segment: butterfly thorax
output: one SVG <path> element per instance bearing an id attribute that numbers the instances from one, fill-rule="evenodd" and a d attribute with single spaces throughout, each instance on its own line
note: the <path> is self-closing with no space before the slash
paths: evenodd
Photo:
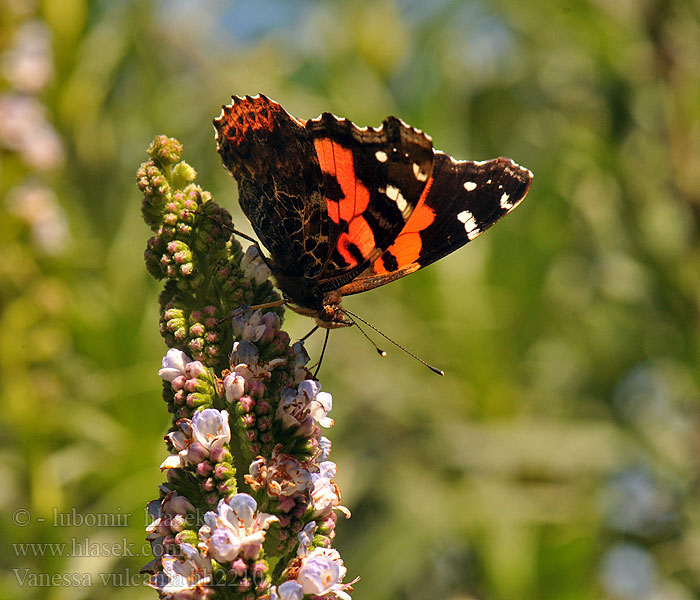
<path id="1" fill-rule="evenodd" d="M 314 318 L 318 326 L 327 329 L 333 329 L 352 325 L 341 305 L 342 297 L 339 291 L 322 292 L 316 282 L 303 277 L 290 276 L 275 269 L 273 264 L 272 272 L 277 285 L 289 300 L 287 306 L 299 314 Z"/>

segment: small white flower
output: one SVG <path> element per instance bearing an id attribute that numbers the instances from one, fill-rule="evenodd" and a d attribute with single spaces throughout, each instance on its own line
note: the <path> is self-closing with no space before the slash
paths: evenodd
<path id="1" fill-rule="evenodd" d="M 268 513 L 257 512 L 257 503 L 250 495 L 240 492 L 227 501 L 223 498 L 219 503 L 217 512 L 210 511 L 204 515 L 205 525 L 200 530 L 199 535 L 203 544 L 217 562 L 232 562 L 241 553 L 245 559 L 255 558 L 260 553 L 265 537 L 265 530 L 274 522 L 278 521 L 277 517 Z"/>
<path id="2" fill-rule="evenodd" d="M 153 520 L 146 528 L 147 533 L 158 533 L 161 526 L 169 528 L 173 517 L 177 515 L 185 515 L 189 512 L 194 512 L 195 508 L 185 496 L 179 495 L 174 491 L 170 491 L 162 500 L 155 500 L 148 503 L 147 507 L 149 515 Z M 170 532 L 168 530 L 162 532 L 164 535 Z"/>
<path id="3" fill-rule="evenodd" d="M 242 397 L 245 392 L 246 379 L 238 372 L 235 371 L 228 374 L 224 380 L 224 386 L 227 402 L 232 403 Z"/>
<path id="4" fill-rule="evenodd" d="M 179 468 L 183 467 L 186 463 L 183 461 L 183 457 L 179 454 L 174 455 L 170 455 L 161 463 L 160 468 L 161 471 L 168 469 Z"/>
<path id="5" fill-rule="evenodd" d="M 331 394 L 324 392 L 319 392 L 310 404 L 310 414 L 321 426 L 326 428 L 331 427 L 335 424 L 332 418 L 327 417 L 327 413 L 332 409 L 332 398 Z"/>
<path id="6" fill-rule="evenodd" d="M 185 366 L 192 360 L 182 351 L 171 347 L 162 361 L 162 367 L 157 374 L 166 381 L 172 382 L 177 376 L 185 376 Z"/>
<path id="7" fill-rule="evenodd" d="M 270 600 L 302 600 L 304 595 L 302 586 L 296 580 L 290 580 L 283 583 L 278 587 L 272 587 L 270 591 Z"/>
<path id="8" fill-rule="evenodd" d="M 316 380 L 307 379 L 298 384 L 296 392 L 291 388 L 283 388 L 275 417 L 281 420 L 285 429 L 295 426 L 308 425 L 306 420 L 310 417 L 324 427 L 330 427 L 334 424 L 333 419 L 326 416 L 332 407 L 332 399 L 330 393 L 320 392 L 321 386 Z"/>
<path id="9" fill-rule="evenodd" d="M 177 598 L 194 598 L 190 593 L 202 590 L 204 586 L 211 582 L 212 568 L 210 559 L 206 558 L 192 545 L 184 543 L 180 545 L 184 558 L 166 554 L 161 558 L 163 571 L 152 578 L 149 585 L 168 597 Z"/>
<path id="10" fill-rule="evenodd" d="M 311 494 L 313 506 L 316 514 L 321 514 L 329 512 L 336 508 L 340 510 L 349 518 L 350 512 L 344 507 L 340 505 L 341 500 L 340 496 L 340 492 L 336 484 L 332 481 L 336 473 L 336 465 L 331 461 L 324 461 L 318 465 L 319 472 L 311 472 L 311 476 L 314 486 Z"/>
<path id="11" fill-rule="evenodd" d="M 298 493 L 304 493 L 313 489 L 313 483 L 310 472 L 294 457 L 280 453 L 278 445 L 273 451 L 269 464 L 264 457 L 259 457 L 251 462 L 248 475 L 245 475 L 245 481 L 256 490 L 266 488 L 268 493 L 273 496 L 292 496 Z"/>
<path id="12" fill-rule="evenodd" d="M 282 421 L 282 425 L 284 429 L 288 429 L 294 426 L 298 427 L 308 419 L 310 418 L 308 407 L 308 398 L 291 388 L 284 388 L 280 395 L 280 399 L 276 413 L 276 418 Z"/>
<path id="13" fill-rule="evenodd" d="M 245 254 L 241 261 L 241 269 L 243 270 L 245 278 L 254 279 L 257 285 L 261 285 L 271 276 L 271 272 L 260 255 L 256 246 L 252 245 L 247 249 Z"/>
<path id="14" fill-rule="evenodd" d="M 174 447 L 178 452 L 187 448 L 191 442 L 191 421 L 188 419 L 181 419 L 176 423 L 180 427 L 186 424 L 188 431 L 187 433 L 181 429 L 168 433 L 165 437 Z"/>
<path id="15" fill-rule="evenodd" d="M 270 464 L 270 470 L 273 474 L 272 480 L 268 482 L 268 490 L 272 493 L 277 492 L 278 495 L 289 496 L 309 490 L 313 487 L 311 476 L 308 470 L 301 465 L 297 460 L 292 457 L 286 457 Z"/>
<path id="16" fill-rule="evenodd" d="M 173 446 L 178 453 L 167 457 L 160 465 L 160 470 L 183 467 L 187 464 L 187 450 L 192 442 L 191 420 L 187 419 L 181 419 L 176 423 L 181 429 L 168 433 L 165 437 Z"/>
<path id="17" fill-rule="evenodd" d="M 253 342 L 258 342 L 261 338 L 266 328 L 261 310 L 248 310 L 233 318 L 233 327 L 234 335 L 241 340 L 247 340 Z"/>
<path id="18" fill-rule="evenodd" d="M 208 408 L 198 412 L 193 416 L 192 423 L 192 433 L 194 441 L 198 442 L 206 449 L 211 450 L 229 443 L 231 439 L 231 435 L 227 410 L 221 411 L 212 408 Z"/>
<path id="19" fill-rule="evenodd" d="M 317 596 L 324 596 L 329 595 L 342 600 L 350 600 L 350 595 L 344 591 L 350 584 L 343 584 L 342 581 L 347 571 L 339 554 L 335 549 L 317 548 L 304 558 L 297 575 L 297 581 L 302 587 L 304 594 L 309 594 Z"/>
<path id="20" fill-rule="evenodd" d="M 330 454 L 332 447 L 332 443 L 329 439 L 324 436 L 321 436 L 318 442 L 319 449 L 320 453 L 317 459 L 318 462 L 322 462 L 327 460 Z"/>
<path id="21" fill-rule="evenodd" d="M 297 556 L 302 557 L 306 556 L 313 541 L 313 537 L 318 527 L 315 521 L 310 521 L 298 535 L 299 545 L 297 552 Z"/>

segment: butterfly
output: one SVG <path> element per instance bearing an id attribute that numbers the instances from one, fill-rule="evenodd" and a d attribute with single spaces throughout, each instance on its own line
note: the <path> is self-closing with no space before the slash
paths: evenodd
<path id="1" fill-rule="evenodd" d="M 270 257 L 263 257 L 291 310 L 316 318 L 318 326 L 329 329 L 355 324 L 341 305 L 342 297 L 379 287 L 425 267 L 470 242 L 522 202 L 531 184 L 532 172 L 504 157 L 479 162 L 454 160 L 449 154 L 433 149 L 430 136 L 389 115 L 378 128 L 362 127 L 326 112 L 315 119 L 299 120 L 288 113 L 276 102 L 262 95 L 234 97 L 214 121 L 218 151 L 226 168 L 238 182 L 240 205 Z"/>

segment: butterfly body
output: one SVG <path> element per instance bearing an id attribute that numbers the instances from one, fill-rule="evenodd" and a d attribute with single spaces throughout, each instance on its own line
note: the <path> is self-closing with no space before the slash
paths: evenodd
<path id="1" fill-rule="evenodd" d="M 277 283 L 295 312 L 314 317 L 319 325 L 328 329 L 352 325 L 341 304 L 343 296 L 376 288 L 426 266 L 466 244 L 515 207 L 526 196 L 532 177 L 531 172 L 505 157 L 482 162 L 456 161 L 445 153 L 433 149 L 430 137 L 396 118 L 388 117 L 379 128 L 363 128 L 326 112 L 316 119 L 301 121 L 288 114 L 278 103 L 260 95 L 233 98 L 214 122 L 219 153 L 226 167 L 238 182 L 240 204 L 270 256 L 266 260 Z"/>

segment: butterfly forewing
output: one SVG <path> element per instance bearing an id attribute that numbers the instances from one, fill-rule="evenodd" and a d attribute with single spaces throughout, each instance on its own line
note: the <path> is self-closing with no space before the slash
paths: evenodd
<path id="1" fill-rule="evenodd" d="M 329 113 L 325 113 L 317 119 L 306 121 L 306 127 L 313 139 L 317 157 L 323 176 L 327 205 L 330 251 L 327 262 L 319 278 L 319 285 L 326 290 L 336 289 L 351 280 L 379 257 L 392 243 L 409 218 L 432 172 L 433 151 L 430 137 L 393 117 L 387 118 L 379 129 L 359 128 L 347 119 L 340 119 Z"/>
<path id="2" fill-rule="evenodd" d="M 532 173 L 506 157 L 481 162 L 455 161 L 451 156 L 436 150 L 432 176 L 411 217 L 388 250 L 366 270 L 339 291 L 344 295 L 356 293 L 377 287 L 406 275 L 432 263 L 469 242 L 515 208 L 525 196 L 531 183 Z"/>

